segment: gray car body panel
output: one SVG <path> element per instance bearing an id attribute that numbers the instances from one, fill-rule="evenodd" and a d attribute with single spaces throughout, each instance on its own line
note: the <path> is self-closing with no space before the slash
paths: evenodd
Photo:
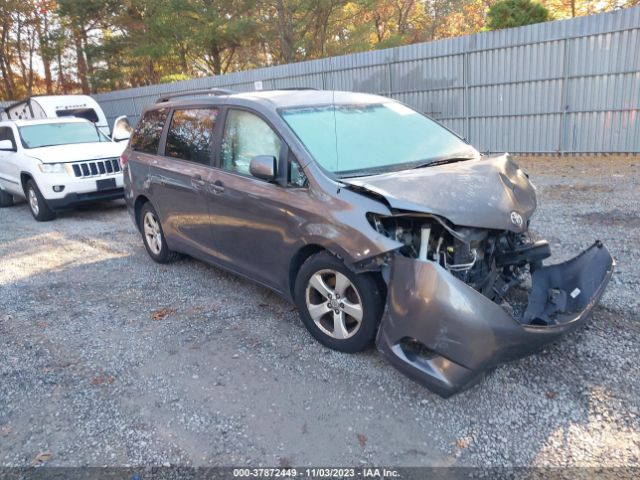
<path id="1" fill-rule="evenodd" d="M 386 198 L 392 208 L 407 211 L 428 213 L 444 217 L 454 224 L 460 226 L 484 228 L 521 232 L 527 229 L 528 220 L 536 208 L 535 190 L 522 170 L 517 167 L 507 155 L 495 155 L 460 162 L 366 177 L 343 180 L 344 182 L 369 190 Z M 523 217 L 522 225 L 511 222 L 510 215 L 514 210 Z"/>
<path id="2" fill-rule="evenodd" d="M 397 255 L 392 263 L 387 306 L 377 338 L 377 346 L 384 356 L 397 368 L 442 396 L 447 397 L 476 383 L 489 368 L 530 354 L 586 322 L 592 310 L 600 299 L 613 272 L 614 262 L 608 250 L 601 243 L 597 242 L 578 256 L 561 264 L 544 267 L 537 271 L 539 278 L 534 277 L 533 292 L 547 292 L 544 278 L 550 277 L 552 286 L 569 294 L 579 288 L 580 293 L 567 312 L 559 316 L 555 325 L 543 326 L 520 324 L 501 307 L 451 275 L 435 262 L 414 260 Z M 431 351 L 431 358 L 422 358 L 403 349 L 402 341 L 408 339 L 417 340 Z"/>
<path id="3" fill-rule="evenodd" d="M 260 116 L 281 136 L 287 152 L 281 152 L 279 171 L 284 171 L 287 154 L 291 152 L 303 167 L 308 183 L 306 187 L 287 186 L 281 182 L 270 182 L 224 170 L 216 166 L 217 159 L 212 159 L 212 165 L 206 166 L 165 156 L 161 150 L 156 156 L 127 149 L 129 174 L 125 176 L 126 200 L 131 212 L 134 216 L 136 203 L 141 197 L 150 200 L 159 214 L 167 243 L 171 249 L 220 266 L 273 289 L 291 301 L 293 283 L 290 270 L 297 255 L 306 247 L 313 246 L 331 251 L 350 265 L 398 248 L 399 244 L 375 231 L 366 220 L 367 211 L 389 216 L 391 212 L 384 203 L 344 188 L 340 182 L 326 176 L 321 168 L 310 159 L 307 152 L 277 112 L 278 105 L 259 96 L 242 94 L 225 97 L 165 102 L 161 106 L 168 109 L 205 107 L 245 109 Z M 202 185 L 192 184 L 191 178 L 197 174 L 202 178 Z M 361 95 L 372 101 L 380 101 L 380 97 Z M 220 194 L 215 191 L 216 186 L 224 188 Z M 160 150 L 166 134 L 166 124 Z M 215 127 L 221 129 L 221 120 Z"/>
<path id="4" fill-rule="evenodd" d="M 220 144 L 226 111 L 231 108 L 248 110 L 264 119 L 283 140 L 276 181 L 270 182 L 220 169 L 217 149 L 207 166 L 164 156 L 162 151 L 170 116 L 165 124 L 157 156 L 126 149 L 128 163 L 125 172 L 125 199 L 135 222 L 140 204 L 149 199 L 159 214 L 169 248 L 216 265 L 271 288 L 291 301 L 297 266 L 308 253 L 324 249 L 330 251 L 356 271 L 371 269 L 366 265 L 384 257 L 389 265 L 387 308 L 377 336 L 377 347 L 397 368 L 445 397 L 470 385 L 490 366 L 522 355 L 557 338 L 584 321 L 599 298 L 614 266 L 606 248 L 599 248 L 596 263 L 604 268 L 590 266 L 592 254 L 580 256 L 578 276 L 590 275 L 598 268 L 598 285 L 589 302 L 569 323 L 553 327 L 528 327 L 519 324 L 500 307 L 433 262 L 412 260 L 395 253 L 402 245 L 375 230 L 366 218 L 369 213 L 386 216 L 404 212 L 433 215 L 454 226 L 522 232 L 536 207 L 535 190 L 523 172 L 505 155 L 487 156 L 449 164 L 358 178 L 340 179 L 322 169 L 280 116 L 280 108 L 337 103 L 375 103 L 391 101 L 383 97 L 345 92 L 284 91 L 260 92 L 166 102 L 149 108 L 168 108 L 208 107 L 220 109 L 214 133 L 214 143 Z M 403 337 L 417 338 L 439 355 L 429 368 L 413 363 L 398 345 Z M 288 186 L 284 176 L 290 158 L 299 163 L 308 181 L 305 187 Z M 522 215 L 523 225 L 516 225 L 510 218 L 513 211 Z M 538 299 L 537 308 L 545 309 L 548 302 Z"/>

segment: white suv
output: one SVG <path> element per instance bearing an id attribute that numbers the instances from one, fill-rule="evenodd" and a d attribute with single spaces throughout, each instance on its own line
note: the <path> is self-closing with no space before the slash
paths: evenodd
<path id="1" fill-rule="evenodd" d="M 56 210 L 64 209 L 85 202 L 123 198 L 123 181 L 119 158 L 127 143 L 112 141 L 91 122 L 76 118 L 22 120 L 0 122 L 0 207 L 7 207 L 13 204 L 14 197 L 27 199 L 34 218 L 40 222 L 54 219 Z"/>

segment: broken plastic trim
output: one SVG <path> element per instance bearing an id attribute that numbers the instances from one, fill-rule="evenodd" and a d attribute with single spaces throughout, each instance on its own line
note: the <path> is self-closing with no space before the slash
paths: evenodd
<path id="1" fill-rule="evenodd" d="M 588 306 L 592 298 L 600 286 L 600 279 L 608 269 L 613 267 L 613 261 L 609 255 L 605 255 L 601 252 L 607 248 L 598 240 L 594 245 L 576 257 L 564 263 L 539 268 L 532 273 L 532 289 L 528 299 L 528 305 L 523 317 L 523 323 L 542 323 L 547 325 L 560 324 L 572 319 L 570 313 L 579 311 Z"/>
<path id="2" fill-rule="evenodd" d="M 606 247 L 599 241 L 569 262 L 538 269 L 539 274 L 532 279 L 534 283 L 528 309 L 530 316 L 555 315 L 554 323 L 547 325 L 520 324 L 497 304 L 456 278 L 435 262 L 414 260 L 395 253 L 392 259 L 388 290 L 387 309 L 382 319 L 377 339 L 377 347 L 396 368 L 442 396 L 447 397 L 468 387 L 480 379 L 486 370 L 501 363 L 528 355 L 586 322 L 590 313 L 601 297 L 614 269 L 614 261 Z M 558 290 L 571 297 L 577 288 L 581 292 L 563 305 L 555 303 L 553 291 Z M 408 338 L 412 344 L 418 343 L 430 356 L 416 355 L 404 347 Z"/>

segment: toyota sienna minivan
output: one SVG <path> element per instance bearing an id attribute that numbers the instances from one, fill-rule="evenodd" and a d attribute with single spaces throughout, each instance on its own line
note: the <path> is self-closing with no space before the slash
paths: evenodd
<path id="1" fill-rule="evenodd" d="M 598 241 L 571 261 L 546 266 L 551 251 L 547 241 L 532 241 L 527 230 L 536 206 L 536 192 L 526 173 L 506 154 L 483 155 L 456 134 L 409 106 L 381 96 L 339 91 L 283 90 L 240 93 L 222 91 L 190 92 L 192 98 L 168 97 L 145 109 L 122 159 L 126 202 L 149 256 L 156 262 L 167 263 L 184 254 L 221 267 L 266 286 L 295 303 L 306 328 L 322 345 L 345 352 L 357 352 L 373 342 L 395 367 L 444 397 L 477 383 L 488 369 L 502 362 L 525 356 L 584 323 L 603 293 L 615 264 L 606 247 Z"/>

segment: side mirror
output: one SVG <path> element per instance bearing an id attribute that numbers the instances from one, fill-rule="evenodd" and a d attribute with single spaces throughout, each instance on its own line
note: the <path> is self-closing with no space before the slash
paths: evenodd
<path id="1" fill-rule="evenodd" d="M 1 140 L 0 143 L 0 151 L 16 151 L 11 140 Z"/>
<path id="2" fill-rule="evenodd" d="M 119 116 L 114 122 L 112 132 L 112 139 L 117 142 L 124 141 L 129 139 L 131 135 L 132 129 L 126 116 Z"/>
<path id="3" fill-rule="evenodd" d="M 250 162 L 250 172 L 254 177 L 269 181 L 275 180 L 277 169 L 277 162 L 276 157 L 267 155 L 259 155 L 252 158 Z"/>

